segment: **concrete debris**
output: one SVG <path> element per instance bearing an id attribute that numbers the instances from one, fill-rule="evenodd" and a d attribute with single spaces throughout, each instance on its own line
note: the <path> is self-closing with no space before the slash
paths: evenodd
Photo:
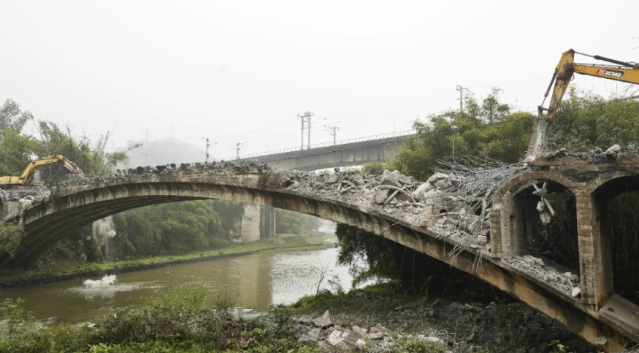
<path id="1" fill-rule="evenodd" d="M 616 159 L 619 152 L 621 152 L 621 146 L 617 144 L 615 144 L 607 149 L 605 153 L 608 157 L 612 159 Z"/>
<path id="2" fill-rule="evenodd" d="M 502 262 L 521 272 L 531 276 L 536 279 L 553 287 L 567 295 L 572 295 L 573 288 L 575 287 L 575 282 L 574 280 L 577 275 L 572 275 L 568 278 L 566 269 L 559 265 L 546 260 L 547 261 L 528 255 L 523 256 L 515 256 L 503 258 Z"/>
<path id="3" fill-rule="evenodd" d="M 366 330 L 361 328 L 358 326 L 353 326 L 348 337 L 347 336 L 347 341 L 352 344 L 355 344 L 357 341 L 366 339 L 367 338 L 367 334 Z"/>
<path id="4" fill-rule="evenodd" d="M 322 327 L 322 328 L 330 326 L 333 324 L 330 315 L 330 314 L 328 310 L 320 317 L 316 317 L 318 318 L 313 319 L 313 324 L 318 327 Z"/>
<path id="5" fill-rule="evenodd" d="M 544 155 L 537 158 L 543 161 L 550 161 L 556 159 L 560 159 L 567 158 L 579 160 L 587 160 L 592 163 L 608 163 L 610 160 L 618 158 L 621 154 L 625 153 L 632 154 L 636 156 L 639 155 L 639 149 L 633 145 L 622 146 L 616 143 L 605 151 L 598 147 L 594 147 L 589 152 L 573 152 L 569 151 L 565 148 L 562 148 L 556 151 L 547 153 Z"/>
<path id="6" fill-rule="evenodd" d="M 580 279 L 579 276 L 570 272 L 566 272 L 564 275 L 570 280 L 574 282 L 579 282 Z"/>
<path id="7" fill-rule="evenodd" d="M 411 185 L 415 183 L 412 177 L 408 177 L 403 175 L 398 171 L 389 172 L 388 170 L 384 170 L 380 181 L 382 185 L 386 185 L 398 187 L 402 187 L 406 185 Z"/>
<path id="8" fill-rule="evenodd" d="M 337 346 L 344 341 L 344 339 L 346 338 L 342 337 L 342 331 L 335 330 L 331 332 L 332 333 L 328 336 L 327 340 L 331 345 L 336 346 Z"/>
<path id="9" fill-rule="evenodd" d="M 10 186 L 0 190 L 0 205 L 2 205 L 4 209 L 0 211 L 0 216 L 4 215 L 3 219 L 9 219 L 21 216 L 24 212 L 38 204 L 49 201 L 51 193 L 49 189 L 41 184 L 37 186 Z"/>
<path id="10" fill-rule="evenodd" d="M 307 325 L 311 325 L 313 322 L 313 318 L 310 316 L 306 315 L 299 318 L 298 318 L 297 322 L 303 324 Z"/>
<path id="11" fill-rule="evenodd" d="M 577 298 L 581 296 L 581 291 L 580 287 L 574 287 L 576 288 L 572 288 L 571 292 L 571 296 L 574 298 Z"/>
<path id="12" fill-rule="evenodd" d="M 543 260 L 540 258 L 535 257 L 528 255 L 526 255 L 522 257 L 524 261 L 530 264 L 535 264 L 540 266 L 544 266 L 545 265 Z"/>

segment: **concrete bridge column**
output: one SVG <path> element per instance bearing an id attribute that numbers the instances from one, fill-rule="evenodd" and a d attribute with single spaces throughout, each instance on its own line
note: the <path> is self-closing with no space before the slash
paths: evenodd
<path id="1" fill-rule="evenodd" d="M 600 282 L 604 281 L 605 274 L 603 273 L 601 244 L 596 244 L 596 239 L 601 240 L 599 229 L 599 220 L 593 198 L 586 192 L 580 192 L 576 197 L 577 220 L 578 232 L 578 240 L 580 256 L 579 260 L 581 279 L 582 302 L 586 304 L 594 304 L 599 308 L 607 298 L 608 294 L 603 291 Z"/>
<path id="2" fill-rule="evenodd" d="M 275 218 L 275 208 L 268 206 L 263 206 L 251 204 L 246 204 L 244 210 L 244 216 L 242 220 L 241 238 L 242 242 L 250 242 L 265 238 L 269 238 L 275 236 L 276 223 Z"/>

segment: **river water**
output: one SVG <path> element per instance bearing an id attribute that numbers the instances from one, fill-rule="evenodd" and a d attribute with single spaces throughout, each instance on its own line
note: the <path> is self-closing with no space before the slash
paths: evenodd
<path id="1" fill-rule="evenodd" d="M 36 319 L 72 323 L 91 321 L 104 314 L 108 314 L 116 308 L 140 303 L 143 297 L 164 288 L 192 283 L 201 283 L 214 292 L 220 294 L 227 294 L 236 299 L 238 307 L 266 311 L 271 304 L 289 304 L 296 301 L 303 296 L 315 293 L 321 266 L 330 270 L 321 288 L 331 289 L 327 279 L 337 279 L 345 291 L 350 290 L 352 277 L 347 266 L 336 266 L 338 248 L 329 249 L 271 254 L 266 253 L 224 258 L 128 273 L 118 274 L 113 284 L 86 286 L 81 279 L 5 290 L 0 292 L 0 300 L 7 298 L 25 298 L 25 308 L 33 313 Z M 101 278 L 90 278 L 95 281 Z"/>

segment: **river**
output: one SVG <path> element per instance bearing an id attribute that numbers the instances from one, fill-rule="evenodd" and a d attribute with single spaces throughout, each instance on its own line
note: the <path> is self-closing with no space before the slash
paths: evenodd
<path id="1" fill-rule="evenodd" d="M 128 273 L 118 274 L 114 283 L 100 288 L 85 286 L 81 279 L 5 290 L 0 292 L 0 300 L 7 298 L 25 298 L 25 308 L 33 313 L 38 320 L 74 323 L 90 321 L 117 308 L 141 303 L 143 297 L 164 288 L 192 283 L 201 283 L 215 293 L 228 295 L 236 299 L 238 307 L 266 311 L 271 304 L 289 304 L 296 301 L 303 296 L 315 293 L 321 267 L 330 268 L 321 288 L 330 288 L 327 280 L 336 278 L 346 292 L 350 289 L 352 277 L 347 266 L 336 266 L 338 248 L 320 250 L 279 253 L 261 253 L 234 257 L 230 257 Z M 95 281 L 101 278 L 90 278 Z"/>

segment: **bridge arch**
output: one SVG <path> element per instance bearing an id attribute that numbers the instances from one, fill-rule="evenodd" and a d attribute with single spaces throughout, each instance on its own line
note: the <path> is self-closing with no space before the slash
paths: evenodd
<path id="1" fill-rule="evenodd" d="M 391 227 L 395 222 L 380 214 L 372 215 L 344 204 L 339 204 L 334 201 L 311 199 L 292 194 L 262 190 L 246 187 L 200 183 L 134 183 L 123 185 L 112 185 L 76 191 L 56 198 L 52 201 L 37 206 L 25 212 L 22 219 L 25 230 L 21 250 L 13 259 L 6 257 L 0 259 L 0 265 L 6 267 L 25 268 L 34 262 L 43 252 L 65 236 L 69 232 L 92 222 L 113 214 L 148 205 L 191 200 L 216 199 L 270 206 L 308 214 L 338 222 L 352 225 L 388 238 L 404 245 L 416 247 L 417 242 L 395 233 L 395 227 Z"/>
<path id="2" fill-rule="evenodd" d="M 538 171 L 517 176 L 509 180 L 498 189 L 495 194 L 495 202 L 491 219 L 491 236 L 492 254 L 496 257 L 504 257 L 528 254 L 538 256 L 543 252 L 539 245 L 543 243 L 537 224 L 539 220 L 539 213 L 536 208 L 541 197 L 532 194 L 536 186 L 541 187 L 546 183 L 549 193 L 558 192 L 565 192 L 575 198 L 579 190 L 576 184 L 562 174 L 545 171 Z M 574 241 L 576 246 L 576 229 L 574 229 Z M 571 208 L 576 206 L 573 200 Z"/>
<path id="3" fill-rule="evenodd" d="M 639 175 L 629 170 L 618 170 L 611 173 L 607 173 L 589 183 L 586 187 L 582 204 L 591 206 L 585 209 L 584 215 L 588 215 L 589 223 L 583 237 L 591 251 L 593 259 L 592 264 L 584 264 L 590 270 L 594 305 L 605 315 L 608 307 L 624 307 L 633 312 L 639 311 L 639 296 L 635 293 L 637 289 L 636 280 L 638 264 L 637 260 L 639 241 L 636 234 L 627 237 L 625 233 L 615 234 L 614 219 L 617 213 L 621 214 L 624 210 L 618 206 L 620 201 L 632 201 L 634 197 L 639 196 Z M 629 268 L 622 268 L 622 264 L 627 264 Z M 630 243 L 635 245 L 630 247 Z"/>

